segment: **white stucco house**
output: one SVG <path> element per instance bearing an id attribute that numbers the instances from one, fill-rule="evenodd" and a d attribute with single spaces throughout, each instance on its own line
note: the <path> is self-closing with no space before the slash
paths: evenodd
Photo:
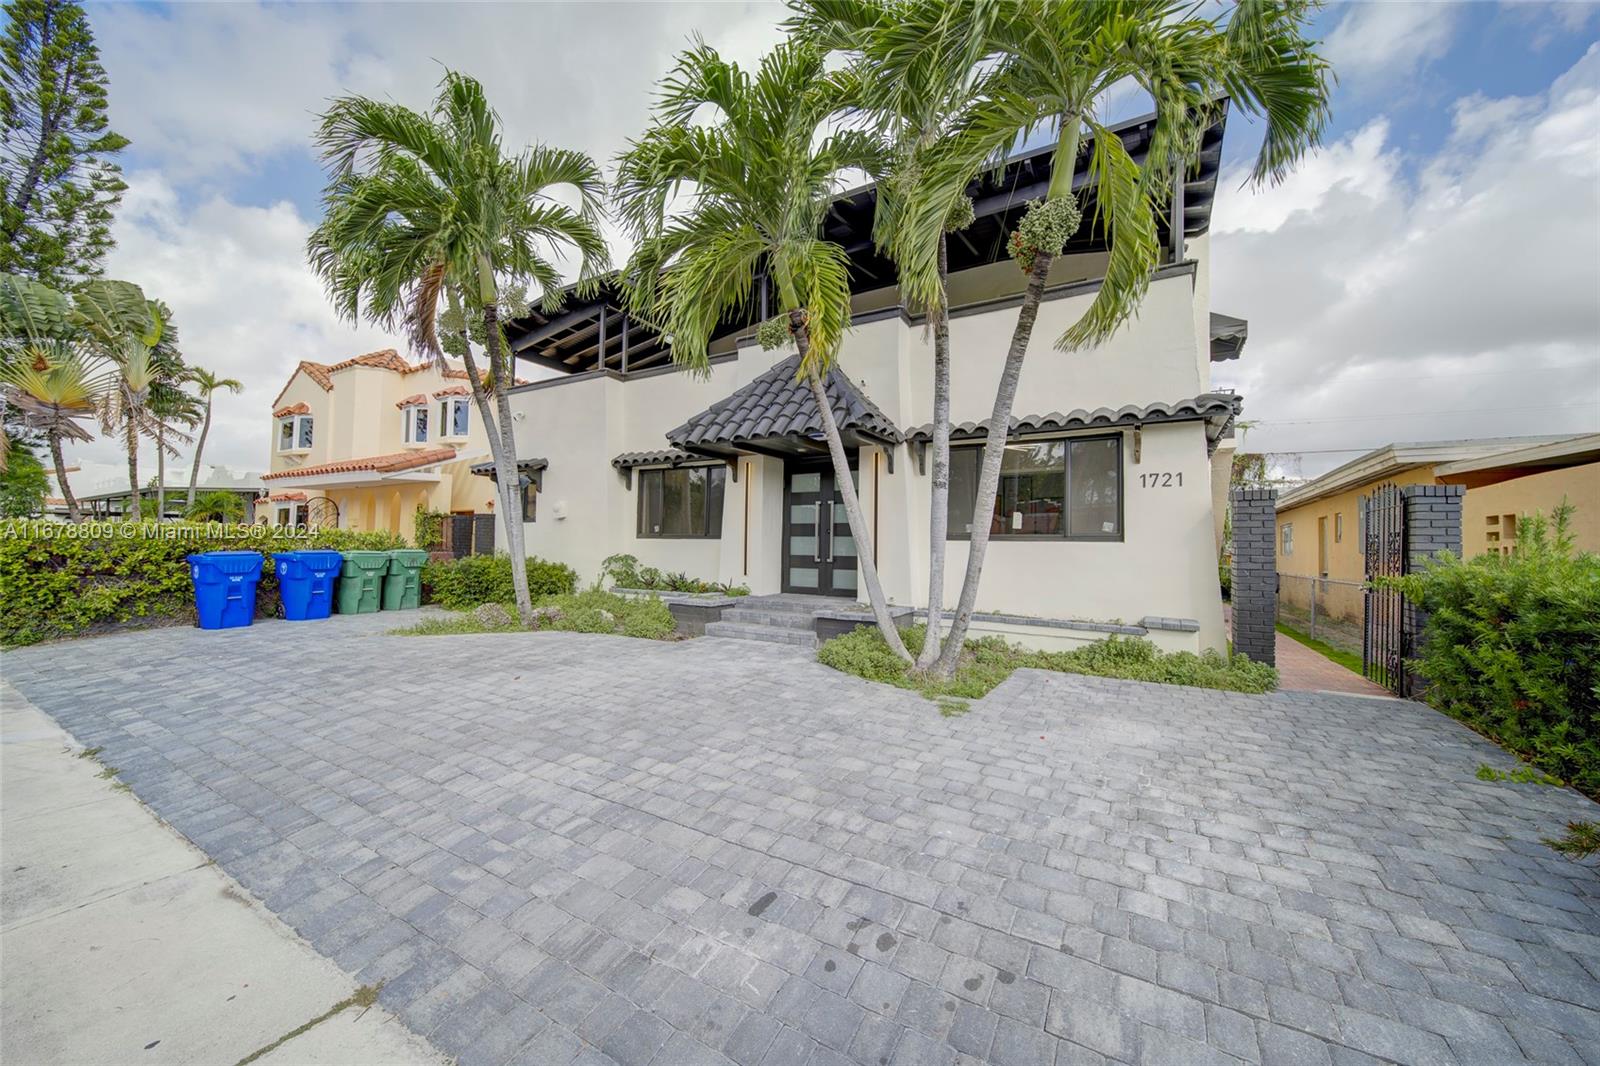
<path id="1" fill-rule="evenodd" d="M 1161 225 L 1165 254 L 1137 318 L 1096 349 L 1065 355 L 1052 345 L 1093 300 L 1106 259 L 1104 238 L 1093 228 L 1092 188 L 1082 230 L 1055 265 L 1018 390 L 978 609 L 992 617 L 974 626 L 1043 644 L 1140 626 L 1165 647 L 1197 649 L 1226 647 L 1216 565 L 1238 396 L 1211 390 L 1212 361 L 1240 355 L 1246 323 L 1211 312 L 1207 234 L 1224 133 L 1219 121 L 1174 199 L 1179 226 Z M 529 553 L 567 562 L 588 578 L 611 553 L 630 553 L 649 566 L 748 586 L 754 591 L 857 598 L 856 554 L 809 392 L 795 381 L 793 351 L 766 352 L 754 342 L 754 325 L 767 315 L 765 300 L 742 322 L 730 322 L 713 344 L 709 374 L 699 377 L 673 367 L 669 342 L 627 317 L 614 290 L 519 322 L 509 331 L 520 374 L 541 370 L 547 377 L 511 393 L 519 460 L 535 492 L 522 516 Z M 825 233 L 851 255 L 855 318 L 828 386 L 850 451 L 886 594 L 897 604 L 926 607 L 930 481 L 925 452 L 932 413 L 932 339 L 923 319 L 902 305 L 893 266 L 875 251 L 870 236 L 875 194 L 870 186 L 839 199 Z M 1025 203 L 1040 196 L 1050 178 L 1048 150 L 1019 155 L 1004 171 L 973 183 L 976 221 L 950 243 L 953 448 L 950 539 L 945 601 L 954 604 L 962 579 L 979 452 L 1025 280 L 1004 245 Z M 1116 129 L 1136 159 L 1142 156 L 1154 122 L 1144 118 Z M 1042 631 L 1027 618 L 1087 621 L 1095 626 Z"/>

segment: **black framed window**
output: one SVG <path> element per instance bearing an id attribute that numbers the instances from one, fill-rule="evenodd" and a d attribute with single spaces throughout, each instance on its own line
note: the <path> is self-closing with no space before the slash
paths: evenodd
<path id="1" fill-rule="evenodd" d="M 638 470 L 638 518 L 637 535 L 641 538 L 695 538 L 720 539 L 727 467 L 720 465 Z"/>
<path id="2" fill-rule="evenodd" d="M 1118 436 L 1012 442 L 1005 445 L 990 532 L 991 537 L 1020 539 L 1119 540 L 1123 537 L 1122 480 L 1122 437 Z M 980 447 L 952 447 L 948 537 L 968 540 L 984 448 Z"/>
<path id="3" fill-rule="evenodd" d="M 537 487 L 531 480 L 522 485 L 521 497 L 522 522 L 527 523 L 535 522 L 536 518 Z"/>

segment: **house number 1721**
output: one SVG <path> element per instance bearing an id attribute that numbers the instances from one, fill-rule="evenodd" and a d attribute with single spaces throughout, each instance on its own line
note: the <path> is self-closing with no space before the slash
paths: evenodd
<path id="1" fill-rule="evenodd" d="M 1183 472 L 1153 472 L 1139 475 L 1142 488 L 1159 488 L 1182 487 L 1183 481 Z"/>

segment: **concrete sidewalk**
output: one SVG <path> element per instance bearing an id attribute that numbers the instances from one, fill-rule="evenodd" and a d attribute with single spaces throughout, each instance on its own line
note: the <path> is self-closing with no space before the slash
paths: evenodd
<path id="1" fill-rule="evenodd" d="M 235 1063 L 283 1041 L 254 1061 L 260 1064 L 372 1063 L 443 1064 L 446 1059 L 382 1008 L 352 1005 L 287 1040 L 283 1039 L 358 992 L 354 981 L 304 942 L 198 851 L 152 815 L 91 755 L 84 758 L 63 731 L 4 682 L 0 682 L 0 1012 L 0 1061 L 32 1064 Z"/>

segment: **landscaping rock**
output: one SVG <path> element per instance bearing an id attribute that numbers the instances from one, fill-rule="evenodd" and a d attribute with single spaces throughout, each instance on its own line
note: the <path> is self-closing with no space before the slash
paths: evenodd
<path id="1" fill-rule="evenodd" d="M 537 607 L 533 612 L 530 628 L 535 630 L 540 629 L 547 624 L 563 620 L 565 616 L 563 611 L 559 608 L 554 606 Z"/>
<path id="2" fill-rule="evenodd" d="M 475 622 L 487 628 L 501 629 L 514 627 L 515 623 L 514 617 L 506 607 L 497 603 L 487 603 L 477 607 L 471 612 L 471 616 Z"/>

